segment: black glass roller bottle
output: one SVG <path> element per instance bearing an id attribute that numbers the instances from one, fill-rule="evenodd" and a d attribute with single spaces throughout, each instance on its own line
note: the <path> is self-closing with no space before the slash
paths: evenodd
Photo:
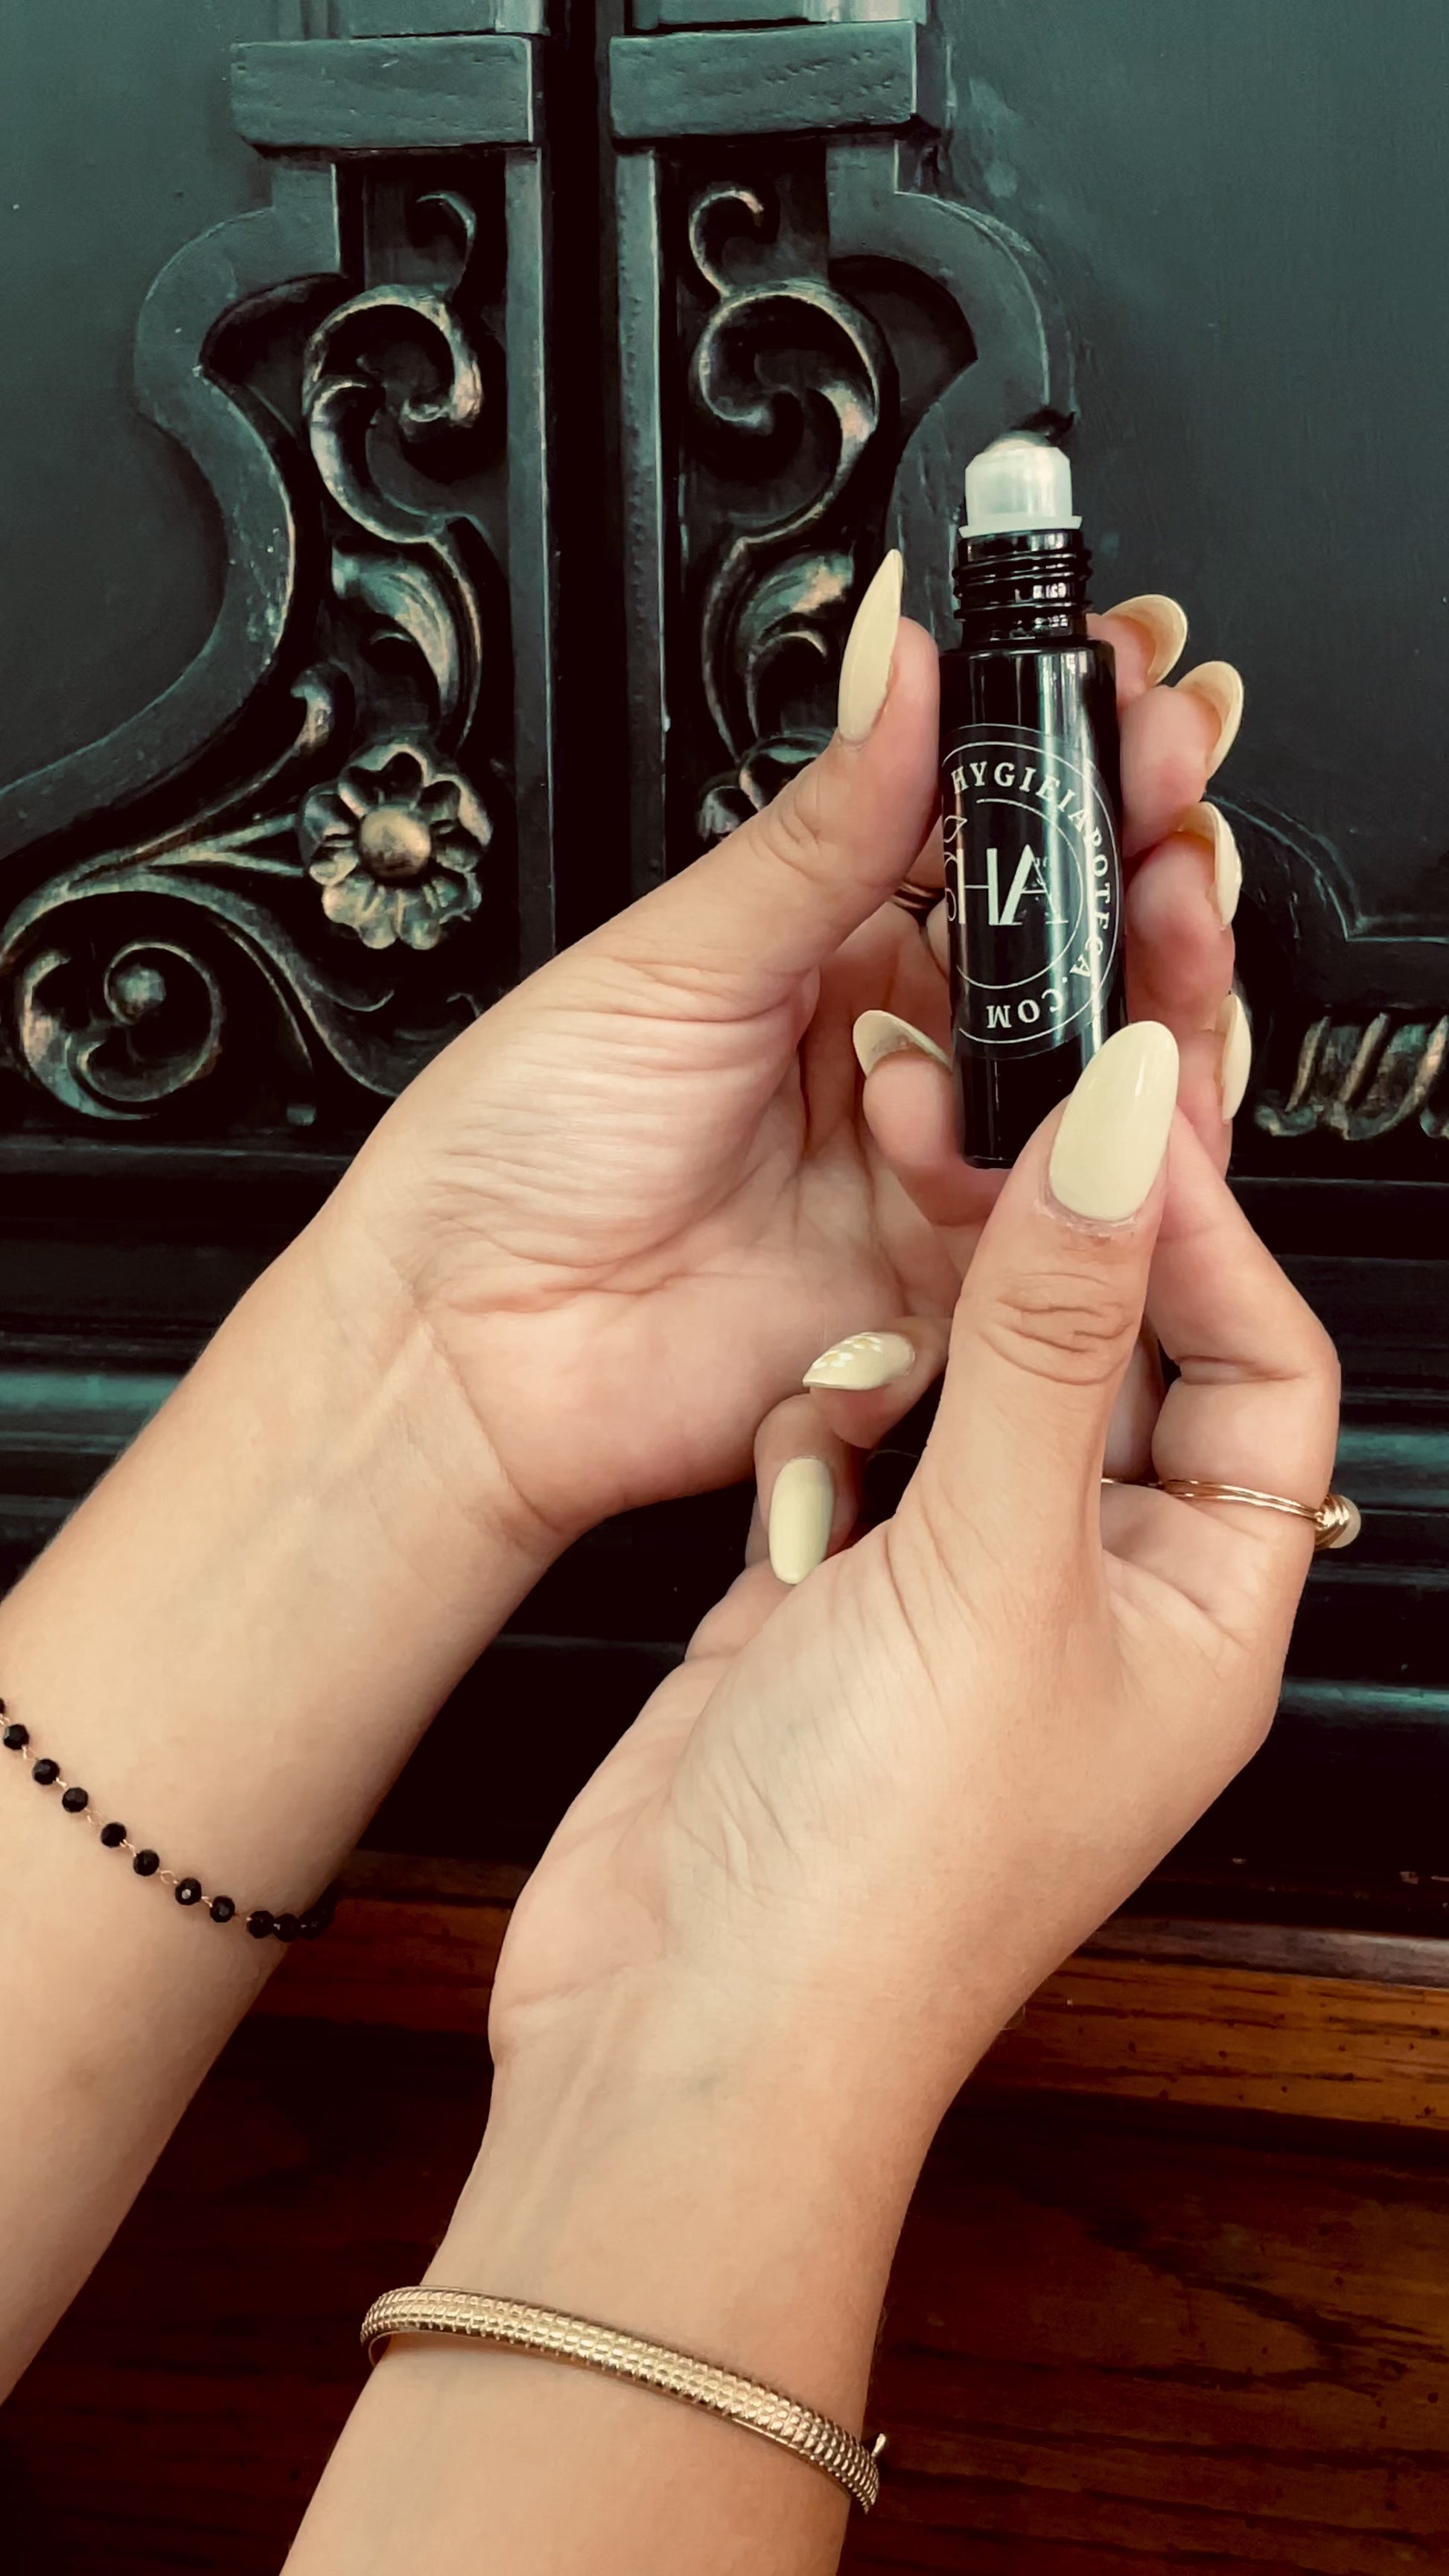
<path id="1" fill-rule="evenodd" d="M 962 643 L 941 656 L 942 805 L 955 1062 L 962 1150 L 973 1165 L 1008 1167 L 1049 1109 L 1069 1093 L 1087 1061 L 1125 1019 L 1119 759 L 1113 652 L 1086 632 L 1089 555 L 1071 511 L 1070 467 L 1059 448 L 1021 433 L 998 441 L 967 467 L 965 515 L 956 539 L 955 588 Z"/>

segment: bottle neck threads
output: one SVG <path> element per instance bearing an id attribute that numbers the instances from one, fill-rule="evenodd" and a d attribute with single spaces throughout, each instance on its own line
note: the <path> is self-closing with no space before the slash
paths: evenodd
<path id="1" fill-rule="evenodd" d="M 955 598 L 965 648 L 1041 646 L 1085 641 L 1090 553 L 1078 530 L 1039 529 L 971 534 L 963 527 L 958 530 L 954 567 Z"/>

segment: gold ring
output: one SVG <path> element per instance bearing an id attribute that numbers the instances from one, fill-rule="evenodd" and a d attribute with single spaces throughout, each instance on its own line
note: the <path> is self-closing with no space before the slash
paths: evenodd
<path id="1" fill-rule="evenodd" d="M 1346 1548 L 1357 1538 L 1361 1527 L 1361 1516 L 1351 1499 L 1331 1491 L 1317 1507 L 1296 1500 L 1220 1482 L 1187 1478 L 1161 1479 L 1159 1489 L 1185 1501 L 1233 1503 L 1274 1510 L 1308 1521 L 1314 1526 L 1314 1553 Z"/>
<path id="2" fill-rule="evenodd" d="M 1360 1533 L 1362 1522 L 1358 1508 L 1349 1497 L 1331 1491 L 1317 1507 L 1289 1498 L 1218 1481 L 1189 1478 L 1146 1479 L 1142 1482 L 1177 1499 L 1193 1502 L 1229 1503 L 1274 1510 L 1313 1524 L 1315 1553 L 1343 1549 L 1351 1545 Z M 1104 1478 L 1103 1483 L 1118 1484 L 1131 1480 Z"/>
<path id="3" fill-rule="evenodd" d="M 942 898 L 941 890 L 919 886 L 908 880 L 898 885 L 890 900 L 902 909 L 922 928 Z"/>

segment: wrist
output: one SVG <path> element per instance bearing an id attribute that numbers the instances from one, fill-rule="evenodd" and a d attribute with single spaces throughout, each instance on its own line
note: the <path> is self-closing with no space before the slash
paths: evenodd
<path id="1" fill-rule="evenodd" d="M 483 2148 L 427 2279 L 573 2312 L 765 2380 L 857 2428 L 892 2254 L 930 2132 L 912 2105 L 873 2091 L 868 2070 L 806 2028 L 787 2030 L 712 2012 L 699 1996 L 656 1981 L 557 2010 L 521 2044 L 504 2046 Z"/>
<path id="2" fill-rule="evenodd" d="M 247 1907 L 302 1913 L 354 1843 L 441 1702 L 536 1578 L 542 1553 L 471 1453 L 449 1454 L 418 1436 L 419 1380 L 434 1364 L 418 1340 L 357 1334 L 305 1234 L 253 1285 L 183 1382 L 4 1604 L 5 1692 L 76 1779 L 166 1859 Z M 89 1899 L 125 1920 L 134 1892 L 115 1869 L 98 1875 L 87 1836 L 35 1841 L 36 1868 L 59 1867 L 83 1925 Z M 245 1972 L 271 1960 L 244 1938 L 214 1944 L 205 1956 Z M 165 1957 L 175 1926 L 155 1904 L 132 1919 Z"/>
<path id="3" fill-rule="evenodd" d="M 512 1482 L 420 1303 L 366 1231 L 338 1222 L 333 1204 L 302 1234 L 252 1291 L 235 1320 L 250 1323 L 254 1300 L 264 1335 L 276 1333 L 275 1311 L 305 1319 L 313 1379 L 322 1396 L 327 1456 L 319 1460 L 324 1482 L 352 1491 L 351 1508 L 365 1510 L 377 1535 L 433 1596 L 464 1610 L 477 1653 L 558 1555 L 563 1540 L 534 1512 Z"/>

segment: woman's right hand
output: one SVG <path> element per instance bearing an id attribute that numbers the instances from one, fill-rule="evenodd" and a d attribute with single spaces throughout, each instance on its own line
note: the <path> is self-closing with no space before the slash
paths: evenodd
<path id="1" fill-rule="evenodd" d="M 597 2011 L 624 1988 L 657 1981 L 692 1997 L 692 2012 L 749 2028 L 775 2012 L 818 2032 L 870 2022 L 874 2057 L 909 2069 L 928 2128 L 993 2034 L 1040 1980 L 1128 1894 L 1256 1749 L 1269 1723 L 1313 1535 L 1304 1521 L 1255 1508 L 1194 1505 L 1144 1487 L 1101 1488 L 1108 1421 L 1146 1315 L 1180 1368 L 1151 1432 L 1153 1471 L 1321 1500 L 1336 1440 L 1336 1362 L 1328 1339 L 1251 1229 L 1174 1103 L 1176 1047 L 1149 1021 L 1114 1037 L 1022 1158 L 988 1224 L 958 1305 L 939 1413 L 917 1472 L 894 1516 L 789 1591 L 764 1564 L 744 1574 L 565 1820 L 518 1908 L 495 1989 L 494 2046 L 503 2073 L 565 1999 Z M 789 1413 L 770 1428 L 764 1483 L 795 1469 L 780 1451 L 834 1465 L 830 1430 Z M 836 1475 L 838 1538 L 852 1517 L 844 1476 Z"/>
<path id="2" fill-rule="evenodd" d="M 1259 1743 L 1270 1719 L 1312 1535 L 1302 1519 L 1100 1485 L 1110 1414 L 1147 1311 L 1180 1368 L 1152 1432 L 1155 1469 L 1320 1500 L 1334 1458 L 1337 1371 L 1329 1342 L 1236 1208 L 1207 1149 L 1174 1107 L 1177 1051 L 1166 1028 L 1146 1022 L 1114 1036 L 1008 1179 L 958 1301 L 941 1406 L 918 1470 L 893 1518 L 786 1588 L 763 1560 L 748 1569 L 570 1811 L 518 1903 L 497 1974 L 490 2027 L 497 2073 L 484 2149 L 428 2278 L 564 2310 L 726 2365 L 858 2427 L 895 2240 L 930 2137 L 950 2097 L 1010 2013 L 1170 1847 Z M 585 2374 L 415 2344 L 376 2372 L 309 2518 L 295 2569 L 509 2566 L 513 2569 L 826 2576 L 839 2556 L 845 2504 L 834 2484 L 750 2434 Z M 869 1398 L 797 1398 L 766 1432 L 766 1503 L 791 1438 L 796 1461 L 835 1465 L 821 1411 Z"/>

